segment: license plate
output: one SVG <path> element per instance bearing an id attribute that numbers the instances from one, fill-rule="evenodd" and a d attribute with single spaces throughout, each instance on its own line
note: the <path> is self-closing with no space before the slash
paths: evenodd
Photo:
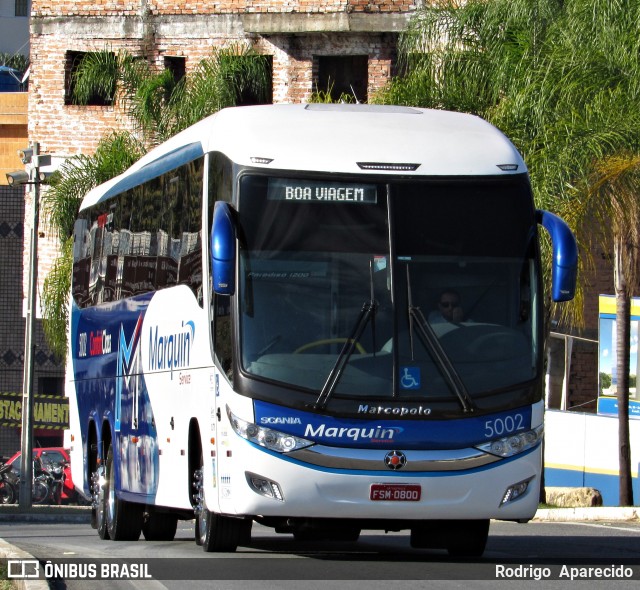
<path id="1" fill-rule="evenodd" d="M 372 484 L 370 488 L 370 500 L 375 501 L 419 501 L 421 498 L 421 486 L 416 484 Z"/>

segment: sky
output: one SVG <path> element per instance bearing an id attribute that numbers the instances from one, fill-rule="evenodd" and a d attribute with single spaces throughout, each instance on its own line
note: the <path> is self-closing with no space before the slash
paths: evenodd
<path id="1" fill-rule="evenodd" d="M 616 334 L 615 319 L 604 317 L 600 317 L 600 363 L 599 372 L 604 372 L 612 375 L 612 368 L 615 364 L 616 360 L 615 347 Z M 633 316 L 631 323 L 631 345 L 630 374 L 637 374 L 638 366 L 638 336 L 639 332 L 638 327 L 640 323 L 640 318 Z"/>

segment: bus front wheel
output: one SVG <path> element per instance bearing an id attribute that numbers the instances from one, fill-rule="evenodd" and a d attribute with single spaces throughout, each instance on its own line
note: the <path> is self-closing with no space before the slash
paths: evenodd
<path id="1" fill-rule="evenodd" d="M 195 507 L 194 511 L 196 515 L 195 538 L 197 544 L 202 546 L 204 552 L 234 552 L 240 544 L 250 541 L 252 520 L 226 516 L 214 513 L 206 508 L 204 496 L 202 467 L 196 473 L 194 478 L 196 491 L 195 498 Z"/>
<path id="2" fill-rule="evenodd" d="M 204 507 L 198 519 L 198 527 L 200 538 L 200 542 L 205 552 L 234 552 L 240 543 L 250 535 L 251 521 L 226 516 L 214 513 Z"/>

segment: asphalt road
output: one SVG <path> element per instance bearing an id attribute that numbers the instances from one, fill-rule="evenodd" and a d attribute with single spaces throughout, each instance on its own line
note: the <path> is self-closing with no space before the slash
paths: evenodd
<path id="1" fill-rule="evenodd" d="M 1 538 L 37 557 L 43 569 L 48 559 L 64 570 L 49 585 L 56 589 L 82 590 L 94 588 L 131 590 L 139 588 L 181 590 L 208 588 L 224 590 L 346 588 L 369 590 L 396 588 L 491 588 L 507 586 L 511 589 L 530 588 L 637 588 L 640 577 L 640 522 L 564 523 L 534 522 L 524 524 L 493 522 L 484 558 L 476 560 L 451 560 L 445 552 L 411 549 L 406 533 L 364 532 L 357 543 L 295 543 L 291 535 L 277 535 L 270 529 L 254 525 L 251 544 L 232 554 L 207 554 L 193 542 L 193 523 L 180 523 L 176 540 L 169 542 L 102 542 L 88 524 L 2 523 Z M 113 568 L 121 579 L 105 581 L 74 580 L 74 572 L 84 567 L 97 574 L 104 563 Z M 151 574 L 154 580 L 122 579 L 134 571 L 134 578 Z"/>

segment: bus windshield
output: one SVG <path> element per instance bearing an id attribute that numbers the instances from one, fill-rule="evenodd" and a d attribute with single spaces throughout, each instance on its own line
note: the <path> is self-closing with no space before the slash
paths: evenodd
<path id="1" fill-rule="evenodd" d="M 466 410 L 474 407 L 482 397 L 520 386 L 534 379 L 539 368 L 538 286 L 534 211 L 526 177 L 518 176 L 503 178 L 374 182 L 361 178 L 277 178 L 247 174 L 241 178 L 238 209 L 240 231 L 239 312 L 241 370 L 246 376 L 279 384 L 315 396 L 324 406 L 329 398 L 447 400 Z"/>

